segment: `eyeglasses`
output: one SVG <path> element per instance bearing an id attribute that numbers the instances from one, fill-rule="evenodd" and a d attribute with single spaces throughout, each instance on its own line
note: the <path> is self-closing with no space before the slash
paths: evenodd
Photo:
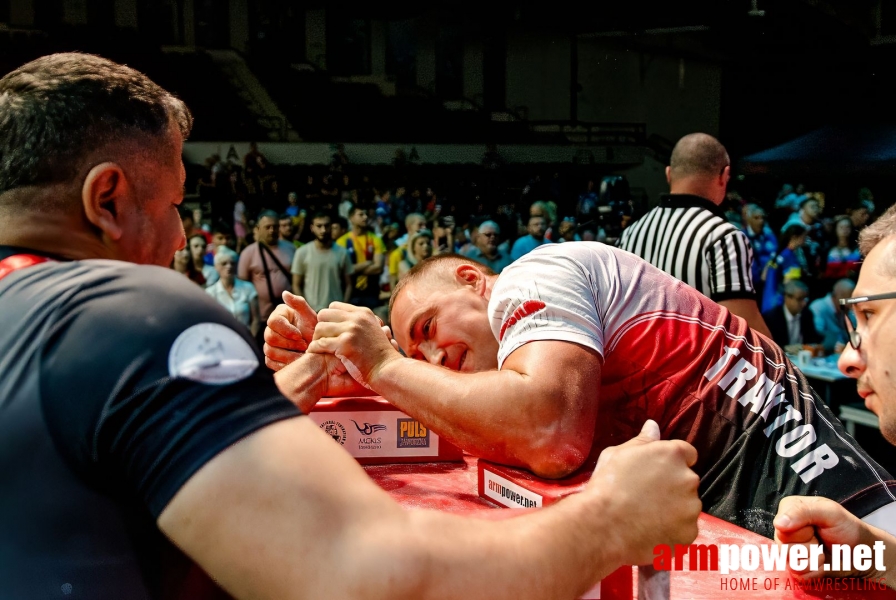
<path id="1" fill-rule="evenodd" d="M 854 308 L 856 304 L 870 301 L 890 299 L 896 299 L 896 292 L 867 296 L 863 296 L 839 300 L 840 309 L 849 338 L 850 345 L 857 351 L 861 344 L 861 336 L 857 329 L 857 319 Z"/>
<path id="2" fill-rule="evenodd" d="M 798 296 L 790 294 L 786 294 L 784 295 L 795 300 L 799 302 L 804 303 L 808 302 L 808 296 Z"/>
<path id="3" fill-rule="evenodd" d="M 480 235 L 487 237 L 496 237 L 499 235 L 495 232 L 480 232 Z"/>

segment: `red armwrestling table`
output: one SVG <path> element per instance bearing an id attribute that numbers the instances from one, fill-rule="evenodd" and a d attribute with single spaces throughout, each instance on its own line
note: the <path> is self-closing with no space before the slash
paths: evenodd
<path id="1" fill-rule="evenodd" d="M 366 473 L 405 508 L 425 508 L 460 513 L 474 517 L 490 518 L 487 511 L 499 510 L 508 511 L 480 497 L 477 490 L 477 459 L 466 455 L 463 463 L 429 463 L 365 466 Z M 754 599 L 811 598 L 837 599 L 896 598 L 896 593 L 889 591 L 870 591 L 859 587 L 867 584 L 854 580 L 825 580 L 831 584 L 828 589 L 808 591 L 795 586 L 786 572 L 765 572 L 760 569 L 752 572 L 738 571 L 724 576 L 718 571 L 671 571 L 671 598 L 705 599 L 734 598 Z M 700 532 L 696 544 L 769 544 L 771 540 L 705 514 L 699 520 Z M 632 597 L 637 598 L 636 589 Z"/>

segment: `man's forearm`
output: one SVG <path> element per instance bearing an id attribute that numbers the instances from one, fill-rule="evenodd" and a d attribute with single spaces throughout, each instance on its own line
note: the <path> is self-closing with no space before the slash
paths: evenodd
<path id="1" fill-rule="evenodd" d="M 489 522 L 429 511 L 418 511 L 409 513 L 410 527 L 402 530 L 418 532 L 413 538 L 414 554 L 424 553 L 424 564 L 439 566 L 426 569 L 417 585 L 419 590 L 413 597 L 435 599 L 463 597 L 469 599 L 524 598 L 565 599 L 578 597 L 621 565 L 621 537 L 613 530 L 608 518 L 593 502 L 587 503 L 580 498 L 571 497 L 547 509 L 495 522 Z"/>
<path id="2" fill-rule="evenodd" d="M 568 474 L 570 465 L 577 468 L 585 459 L 587 454 L 569 447 L 565 442 L 569 437 L 570 431 L 561 431 L 562 415 L 551 413 L 547 400 L 534 395 L 528 377 L 512 370 L 460 373 L 408 358 L 400 358 L 387 363 L 376 375 L 370 386 L 394 405 L 468 452 L 500 463 L 526 467 L 543 476 L 556 477 Z M 590 447 L 590 438 L 584 445 Z"/>

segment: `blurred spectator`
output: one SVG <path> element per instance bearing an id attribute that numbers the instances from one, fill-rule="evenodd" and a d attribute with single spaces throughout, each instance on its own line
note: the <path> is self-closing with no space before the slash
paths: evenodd
<path id="1" fill-rule="evenodd" d="M 252 336 L 257 336 L 259 327 L 259 306 L 257 289 L 251 283 L 235 278 L 236 265 L 238 256 L 234 251 L 226 247 L 220 247 L 215 256 L 214 266 L 219 277 L 218 281 L 213 285 L 207 288 L 206 292 L 221 304 L 238 320 L 251 330 Z"/>
<path id="2" fill-rule="evenodd" d="M 726 220 L 742 230 L 744 227 L 743 214 L 745 202 L 741 195 L 735 191 L 729 191 L 726 196 L 723 206 L 725 210 L 725 216 Z"/>
<path id="3" fill-rule="evenodd" d="M 821 213 L 821 207 L 819 201 L 813 196 L 806 196 L 801 200 L 798 211 L 793 213 L 781 228 L 782 232 L 787 227 L 793 224 L 802 224 L 808 230 L 814 227 L 818 224 Z"/>
<path id="4" fill-rule="evenodd" d="M 301 210 L 298 203 L 298 194 L 295 192 L 289 192 L 287 199 L 287 207 L 285 210 L 285 214 L 295 219 L 299 218 L 300 210 Z"/>
<path id="5" fill-rule="evenodd" d="M 399 264 L 399 279 L 403 278 L 406 273 L 415 265 L 419 262 L 433 255 L 433 233 L 427 229 L 422 229 L 413 234 L 409 239 L 407 251 Z"/>
<path id="6" fill-rule="evenodd" d="M 528 235 L 517 239 L 513 245 L 511 252 L 511 260 L 517 260 L 537 247 L 545 243 L 552 243 L 544 237 L 547 227 L 546 218 L 539 216 L 532 216 L 529 220 L 527 229 Z"/>
<path id="7" fill-rule="evenodd" d="M 793 345 L 812 344 L 821 342 L 821 337 L 815 327 L 813 313 L 809 310 L 805 310 L 808 303 L 808 286 L 801 281 L 791 280 L 784 285 L 784 294 L 782 304 L 773 307 L 762 315 L 772 335 L 773 340 L 782 348 Z"/>
<path id="8" fill-rule="evenodd" d="M 316 183 L 313 175 L 307 175 L 304 191 L 304 206 L 316 206 L 320 197 L 320 187 Z"/>
<path id="9" fill-rule="evenodd" d="M 833 279 L 845 277 L 852 271 L 857 271 L 861 257 L 857 246 L 852 242 L 856 238 L 852 220 L 846 216 L 838 218 L 835 222 L 834 233 L 837 239 L 831 246 L 827 253 L 825 277 Z"/>
<path id="10" fill-rule="evenodd" d="M 581 237 L 577 233 L 576 217 L 567 216 L 562 219 L 558 228 L 558 242 L 581 241 Z"/>
<path id="11" fill-rule="evenodd" d="M 853 227 L 853 233 L 849 244 L 854 247 L 858 247 L 858 236 L 860 231 L 867 225 L 870 218 L 874 211 L 874 205 L 870 198 L 861 198 L 858 202 L 848 209 L 847 213 L 851 220 Z M 872 197 L 869 189 L 866 195 Z M 867 188 L 862 189 L 867 191 Z"/>
<path id="12" fill-rule="evenodd" d="M 779 194 L 779 198 L 776 202 L 776 208 L 782 208 L 794 212 L 800 209 L 802 202 L 806 199 L 805 186 L 802 184 L 798 184 L 795 189 L 786 183 L 782 188 L 781 193 L 784 195 Z"/>
<path id="13" fill-rule="evenodd" d="M 193 212 L 181 208 L 180 214 L 186 238 L 196 235 L 202 236 L 206 241 L 206 243 L 211 243 L 211 235 L 207 232 L 197 226 L 197 222 Z"/>
<path id="14" fill-rule="evenodd" d="M 804 274 L 804 268 L 805 258 L 801 256 L 802 247 L 805 242 L 807 234 L 806 228 L 800 224 L 793 224 L 783 230 L 779 243 L 780 250 L 764 267 L 762 278 L 765 284 L 762 300 L 762 307 L 763 313 L 783 303 L 783 287 L 786 282 L 801 279 Z"/>
<path id="15" fill-rule="evenodd" d="M 278 229 L 279 215 L 272 211 L 263 211 L 259 216 L 254 232 L 256 241 L 245 248 L 240 255 L 238 265 L 238 277 L 252 283 L 257 291 L 259 304 L 259 317 L 265 322 L 277 304 L 282 303 L 282 292 L 291 289 L 291 273 L 287 265 L 292 265 L 295 249 L 290 243 L 279 244 Z"/>
<path id="16" fill-rule="evenodd" d="M 432 233 L 434 240 L 434 254 L 441 254 L 453 251 L 454 245 L 453 233 L 454 231 L 454 218 L 450 216 L 435 218 L 433 226 Z"/>
<path id="17" fill-rule="evenodd" d="M 204 236 L 194 234 L 188 240 L 188 248 L 194 269 L 202 274 L 204 281 L 204 287 L 208 287 L 214 284 L 218 279 L 218 273 L 212 265 L 208 265 L 205 261 L 205 257 L 209 244 L 207 244 Z"/>
<path id="18" fill-rule="evenodd" d="M 495 273 L 500 274 L 502 270 L 512 262 L 510 256 L 506 253 L 500 252 L 498 248 L 498 242 L 500 234 L 500 227 L 493 221 L 486 221 L 480 224 L 475 243 L 476 247 L 467 254 L 467 257 L 482 263 L 491 268 Z"/>
<path id="19" fill-rule="evenodd" d="M 331 218 L 327 213 L 319 212 L 313 216 L 311 223 L 311 231 L 314 236 L 314 241 L 304 245 L 296 251 L 292 265 L 292 281 L 293 293 L 304 297 L 315 312 L 325 308 L 332 302 L 337 301 L 348 302 L 352 295 L 352 280 L 351 276 L 352 266 L 345 248 L 334 243 L 332 236 L 332 227 Z"/>
<path id="20" fill-rule="evenodd" d="M 473 251 L 477 249 L 477 240 L 480 226 L 479 219 L 475 219 L 470 222 L 469 229 L 465 230 L 464 239 L 465 237 L 467 241 L 458 248 L 458 253 L 464 256 L 470 256 Z"/>
<path id="21" fill-rule="evenodd" d="M 239 252 L 246 247 L 247 241 L 246 239 L 248 231 L 248 221 L 246 213 L 246 206 L 242 198 L 238 196 L 234 206 L 233 216 L 234 228 L 234 233 L 236 237 L 236 251 Z"/>
<path id="22" fill-rule="evenodd" d="M 345 148 L 343 144 L 336 144 L 336 152 L 332 155 L 330 164 L 331 170 L 342 173 L 349 164 L 349 158 L 345 151 Z"/>
<path id="23" fill-rule="evenodd" d="M 390 288 L 394 289 L 399 277 L 399 267 L 402 260 L 406 260 L 408 238 L 425 228 L 426 224 L 425 217 L 419 213 L 411 213 L 406 216 L 404 221 L 406 229 L 406 233 L 395 240 L 396 248 L 389 255 L 389 261 L 388 261 L 390 281 Z"/>
<path id="24" fill-rule="evenodd" d="M 745 225 L 743 230 L 750 242 L 753 249 L 752 274 L 754 285 L 757 289 L 757 295 L 761 298 L 764 285 L 762 275 L 763 269 L 778 251 L 778 242 L 776 237 L 767 222 L 765 210 L 756 204 L 745 204 L 744 211 Z"/>
<path id="25" fill-rule="evenodd" d="M 236 242 L 232 228 L 225 221 L 217 221 L 212 231 L 212 242 L 209 251 L 206 255 L 205 260 L 206 264 L 214 264 L 213 260 L 219 248 L 226 247 L 232 250 L 236 251 Z"/>
<path id="26" fill-rule="evenodd" d="M 198 285 L 205 287 L 205 279 L 201 271 L 197 269 L 191 256 L 189 246 L 176 251 L 173 258 L 172 265 L 172 269 L 180 273 Z"/>
<path id="27" fill-rule="evenodd" d="M 814 300 L 809 307 L 813 315 L 815 328 L 822 337 L 825 353 L 829 354 L 833 353 L 840 354 L 848 340 L 848 335 L 840 308 L 839 300 L 851 297 L 856 285 L 852 280 L 843 278 L 835 283 L 831 292 L 825 296 Z"/>
<path id="28" fill-rule="evenodd" d="M 540 200 L 535 202 L 530 206 L 529 213 L 529 217 L 543 217 L 545 221 L 544 235 L 548 240 L 552 240 L 552 235 L 553 229 L 556 225 L 557 221 L 557 208 L 555 203 Z"/>
<path id="29" fill-rule="evenodd" d="M 825 232 L 821 222 L 822 204 L 817 195 L 805 195 L 801 202 L 799 211 L 792 214 L 782 227 L 782 231 L 793 224 L 803 225 L 806 229 L 806 238 L 802 247 L 804 259 L 804 277 L 814 278 L 820 274 L 820 269 L 825 258 L 824 251 Z"/>
<path id="30" fill-rule="evenodd" d="M 341 216 L 337 216 L 332 219 L 331 227 L 332 237 L 334 241 L 337 240 L 347 233 L 348 229 L 348 223 L 347 218 Z"/>
<path id="31" fill-rule="evenodd" d="M 357 306 L 364 306 L 372 309 L 380 305 L 380 294 L 379 277 L 383 273 L 385 256 L 385 247 L 380 237 L 373 233 L 368 226 L 369 219 L 367 210 L 361 206 L 355 206 L 350 213 L 351 230 L 335 241 L 346 249 L 352 266 L 352 296 L 349 302 Z"/>
<path id="32" fill-rule="evenodd" d="M 579 195 L 578 201 L 576 207 L 576 215 L 580 222 L 590 221 L 597 218 L 597 214 L 599 199 L 598 193 L 595 189 L 595 181 L 589 178 L 585 192 Z"/>
<path id="33" fill-rule="evenodd" d="M 798 209 L 798 202 L 792 205 L 790 203 L 790 196 L 794 190 L 792 185 L 784 183 L 775 200 L 775 209 L 788 209 L 792 212 Z"/>
<path id="34" fill-rule="evenodd" d="M 296 236 L 296 231 L 292 217 L 286 213 L 280 215 L 278 223 L 280 241 L 293 245 L 294 248 L 299 248 L 302 244 L 298 240 Z"/>

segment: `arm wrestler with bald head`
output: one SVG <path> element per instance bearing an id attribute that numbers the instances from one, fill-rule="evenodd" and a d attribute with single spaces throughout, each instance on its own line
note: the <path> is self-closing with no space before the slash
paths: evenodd
<path id="1" fill-rule="evenodd" d="M 594 449 L 630 438 L 647 418 L 657 421 L 665 437 L 686 440 L 699 450 L 695 469 L 701 477 L 701 496 L 706 512 L 770 537 L 774 512 L 781 497 L 795 493 L 821 495 L 843 502 L 861 490 L 871 489 L 862 502 L 848 507 L 860 517 L 895 501 L 883 483 L 891 477 L 855 444 L 774 342 L 750 329 L 744 320 L 637 257 L 602 244 L 583 242 L 539 247 L 497 275 L 475 261 L 452 255 L 435 257 L 417 265 L 393 292 L 391 321 L 399 354 L 370 311 L 336 302 L 320 312 L 313 335 L 314 315 L 285 307 L 269 321 L 266 350 L 269 367 L 282 368 L 313 337 L 307 351 L 337 358 L 340 366 L 358 382 L 357 388 L 341 387 L 335 395 L 371 389 L 470 453 L 501 463 L 524 467 L 546 478 L 564 477 L 579 468 Z M 308 369 L 280 369 L 277 383 L 292 397 L 293 381 L 309 378 Z M 314 403 L 314 394 L 333 391 L 304 386 L 306 401 Z M 315 374 L 323 383 L 329 376 Z"/>

